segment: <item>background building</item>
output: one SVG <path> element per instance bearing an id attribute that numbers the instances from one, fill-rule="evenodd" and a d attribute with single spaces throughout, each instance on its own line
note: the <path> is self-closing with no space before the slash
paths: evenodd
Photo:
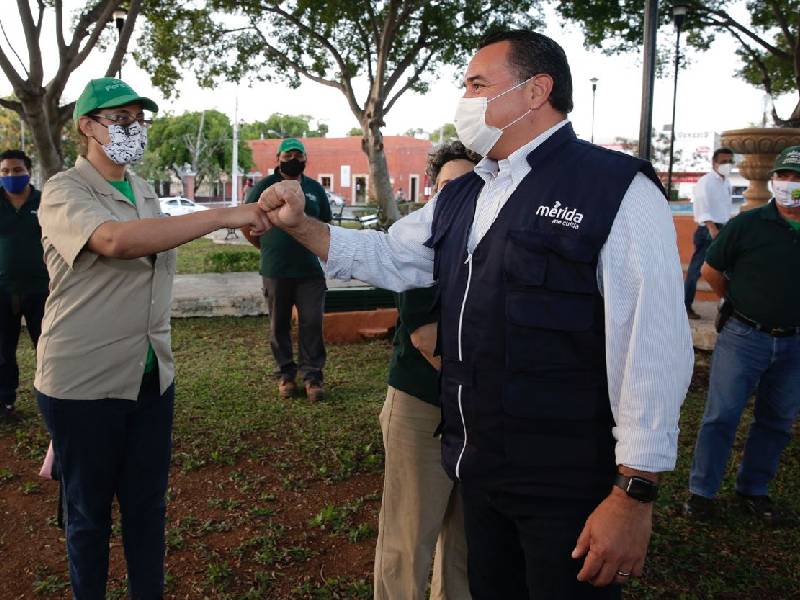
<path id="1" fill-rule="evenodd" d="M 306 149 L 308 159 L 305 174 L 317 180 L 328 190 L 342 197 L 348 205 L 366 204 L 369 200 L 369 171 L 367 157 L 361 147 L 361 138 L 357 136 L 340 138 L 300 138 Z M 384 144 L 390 178 L 395 195 L 401 190 L 406 200 L 424 203 L 430 196 L 430 187 L 425 174 L 428 154 L 432 148 L 432 142 L 408 136 L 384 136 Z M 277 165 L 276 155 L 281 139 L 250 140 L 255 168 L 253 175 L 255 179 L 271 173 Z"/>

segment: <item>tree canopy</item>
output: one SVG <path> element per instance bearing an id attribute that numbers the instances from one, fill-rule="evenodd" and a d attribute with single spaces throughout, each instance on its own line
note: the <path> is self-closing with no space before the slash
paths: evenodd
<path id="1" fill-rule="evenodd" d="M 71 75 L 94 52 L 110 44 L 114 49 L 105 72 L 105 76 L 113 76 L 120 68 L 136 21 L 145 0 L 88 0 L 83 8 L 72 15 L 65 14 L 63 0 L 37 0 L 34 11 L 29 0 L 17 0 L 19 26 L 24 34 L 25 48 L 0 48 L 0 69 L 12 86 L 15 99 L 0 98 L 0 105 L 21 115 L 29 127 L 45 178 L 60 170 L 63 164 L 62 130 L 72 117 L 74 103 L 61 104 L 61 96 Z M 58 53 L 56 57 L 44 56 L 39 42 L 45 18 L 49 13 L 54 19 Z M 112 22 L 114 10 L 126 9 L 126 17 L 115 42 L 110 42 L 114 31 L 107 27 Z M 56 58 L 56 72 L 49 81 L 45 81 L 45 61 Z"/>
<path id="2" fill-rule="evenodd" d="M 414 0 L 350 0 L 342 3 L 325 0 L 199 0 L 188 6 L 183 3 L 164 3 L 151 10 L 137 57 L 138 63 L 152 74 L 154 83 L 166 92 L 173 92 L 184 68 L 190 67 L 203 85 L 210 86 L 221 79 L 255 82 L 282 80 L 296 87 L 303 78 L 339 90 L 362 128 L 362 145 L 370 164 L 370 196 L 379 201 L 390 221 L 399 215 L 392 201 L 392 190 L 383 150 L 382 129 L 386 115 L 407 91 L 425 92 L 443 64 L 462 64 L 475 50 L 479 39 L 493 29 L 517 26 L 531 27 L 537 24 L 539 0 L 499 0 L 489 3 L 478 0 L 443 0 L 431 3 Z M 367 93 L 358 95 L 355 84 L 358 79 L 367 83 Z"/>
<path id="3" fill-rule="evenodd" d="M 310 124 L 313 119 L 310 115 L 290 115 L 278 113 L 274 113 L 266 120 L 243 124 L 239 130 L 239 137 L 245 140 L 271 138 L 300 137 L 324 137 L 328 131 L 328 126 L 324 123 L 319 123 L 317 129 L 313 129 Z"/>
<path id="4" fill-rule="evenodd" d="M 720 33 L 733 37 L 739 46 L 737 52 L 740 62 L 736 74 L 752 84 L 760 86 L 772 97 L 786 93 L 793 93 L 800 97 L 800 0 L 749 0 L 745 3 L 732 0 L 683 0 L 679 2 L 689 7 L 683 29 L 686 33 L 686 43 L 695 49 L 706 50 Z M 557 8 L 560 15 L 581 25 L 585 34 L 587 48 L 601 48 L 606 54 L 641 50 L 643 32 L 642 21 L 645 0 L 595 0 L 591 2 L 558 0 Z M 773 117 L 776 123 L 800 126 L 800 101 L 791 116 L 783 120 L 773 109 Z M 671 4 L 660 10 L 660 22 L 665 26 L 672 23 Z M 733 8 L 746 9 L 745 14 Z"/>
<path id="5" fill-rule="evenodd" d="M 156 118 L 148 131 L 148 143 L 142 163 L 136 167 L 137 172 L 148 179 L 164 180 L 170 172 L 179 178 L 188 173 L 194 173 L 196 177 L 195 182 L 198 187 L 204 182 L 214 181 L 218 179 L 221 172 L 230 173 L 232 161 L 232 125 L 227 115 L 215 109 L 202 112 L 189 112 L 179 115 L 168 115 Z M 245 140 L 240 139 L 238 149 L 239 168 L 247 170 L 253 166 L 251 150 Z"/>

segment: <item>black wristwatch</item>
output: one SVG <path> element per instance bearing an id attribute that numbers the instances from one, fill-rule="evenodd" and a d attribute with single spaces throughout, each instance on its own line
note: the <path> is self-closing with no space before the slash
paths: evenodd
<path id="1" fill-rule="evenodd" d="M 626 476 L 621 474 L 617 474 L 614 484 L 623 490 L 632 498 L 642 503 L 647 503 L 652 502 L 657 498 L 658 492 L 658 485 L 652 481 L 642 477 L 636 476 Z"/>

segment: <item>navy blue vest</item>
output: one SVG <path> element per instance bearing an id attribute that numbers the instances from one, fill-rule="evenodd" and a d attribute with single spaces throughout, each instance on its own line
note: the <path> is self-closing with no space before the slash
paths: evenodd
<path id="1" fill-rule="evenodd" d="M 579 141 L 568 123 L 526 157 L 533 170 L 522 180 L 470 258 L 465 249 L 483 179 L 472 172 L 448 184 L 438 198 L 428 245 L 435 249 L 434 275 L 438 282 L 440 307 L 439 350 L 443 360 L 441 379 L 443 464 L 450 477 L 541 496 L 598 497 L 608 494 L 615 471 L 613 421 L 608 398 L 605 358 L 604 308 L 597 281 L 598 260 L 625 192 L 640 170 L 661 187 L 650 163 Z"/>

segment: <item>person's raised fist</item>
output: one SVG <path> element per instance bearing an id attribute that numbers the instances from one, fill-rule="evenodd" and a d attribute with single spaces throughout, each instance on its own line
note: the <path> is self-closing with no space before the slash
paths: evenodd
<path id="1" fill-rule="evenodd" d="M 298 181 L 292 180 L 286 180 L 275 183 L 265 190 L 259 198 L 258 203 L 261 209 L 265 211 L 272 224 L 280 228 L 289 228 L 297 226 L 304 219 L 305 196 Z"/>

